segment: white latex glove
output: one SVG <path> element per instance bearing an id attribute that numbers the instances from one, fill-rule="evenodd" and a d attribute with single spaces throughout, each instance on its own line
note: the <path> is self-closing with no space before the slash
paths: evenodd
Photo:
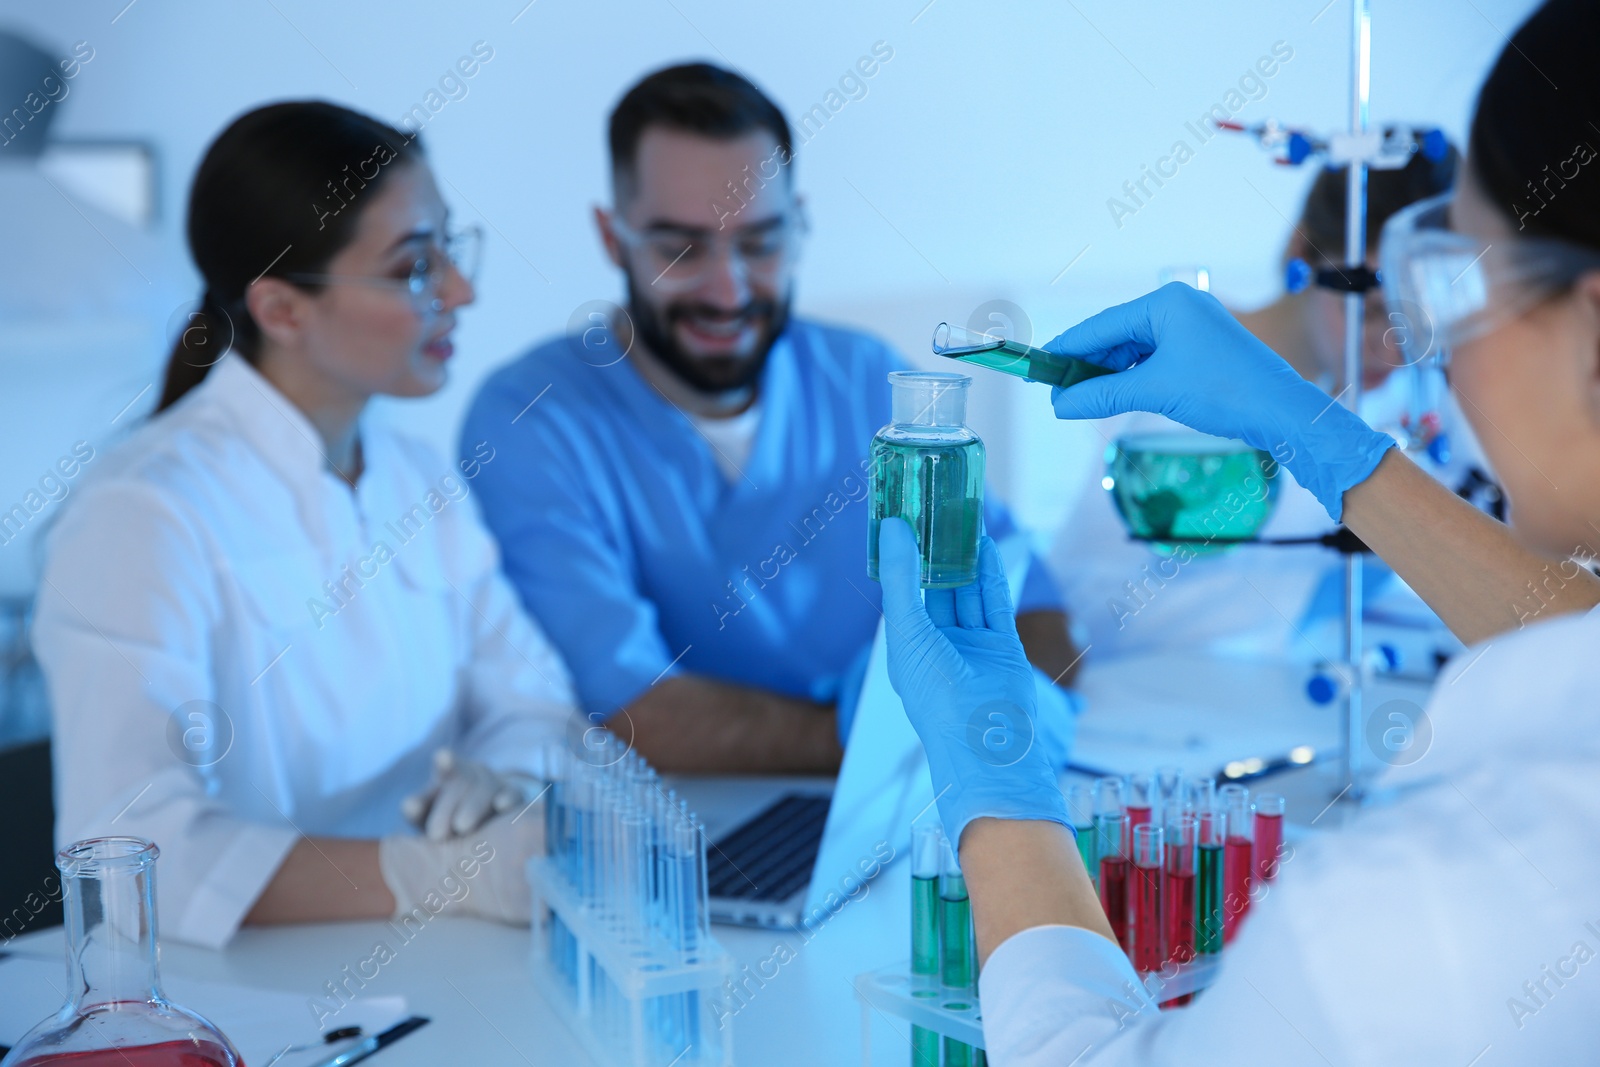
<path id="1" fill-rule="evenodd" d="M 525 870 L 529 857 L 544 850 L 544 813 L 541 801 L 516 812 L 495 817 L 473 834 L 439 842 L 404 833 L 380 839 L 379 856 L 381 873 L 396 902 L 395 920 L 416 913 L 420 907 L 428 919 L 443 912 L 472 915 L 501 922 L 525 925 L 531 920 L 531 895 Z"/>
<path id="2" fill-rule="evenodd" d="M 528 802 L 537 784 L 530 776 L 496 772 L 481 763 L 460 757 L 447 748 L 435 752 L 433 778 L 424 790 L 405 798 L 401 806 L 403 817 L 435 842 L 472 833 L 493 816 L 519 809 Z"/>

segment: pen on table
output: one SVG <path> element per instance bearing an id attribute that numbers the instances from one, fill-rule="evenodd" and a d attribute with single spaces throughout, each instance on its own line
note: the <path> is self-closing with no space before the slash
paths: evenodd
<path id="1" fill-rule="evenodd" d="M 347 1067 L 370 1056 L 430 1022 L 429 1018 L 413 1016 L 379 1034 L 368 1037 L 347 1049 L 316 1063 L 311 1067 Z"/>

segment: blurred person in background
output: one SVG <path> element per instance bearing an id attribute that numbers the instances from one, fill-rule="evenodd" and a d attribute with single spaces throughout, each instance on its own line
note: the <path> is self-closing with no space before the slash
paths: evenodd
<path id="1" fill-rule="evenodd" d="M 523 788 L 546 742 L 560 734 L 571 707 L 563 665 L 502 576 L 494 545 L 465 496 L 493 451 L 458 464 L 363 416 L 372 396 L 429 396 L 445 383 L 458 310 L 472 301 L 472 234 L 453 231 L 419 141 L 363 115 L 325 102 L 288 102 L 253 110 L 231 123 L 208 148 L 192 184 L 186 233 L 205 288 L 199 312 L 172 352 L 156 416 L 88 473 L 52 531 L 33 639 L 53 703 L 57 842 L 113 833 L 146 836 L 163 849 L 159 902 L 165 935 L 221 947 L 241 924 L 434 915 L 444 909 L 526 923 L 530 904 L 522 865 L 542 843 L 542 814 L 529 811 Z"/>
<path id="2" fill-rule="evenodd" d="M 1230 656 L 1316 660 L 1339 647 L 1331 628 L 1342 618 L 1344 569 L 1340 555 L 1319 545 L 1243 546 L 1181 560 L 1131 539 L 1102 480 L 1107 470 L 1097 456 L 1049 553 L 1052 570 L 1095 658 L 1176 650 L 1203 651 Z M 1285 292 L 1263 308 L 1234 313 L 1241 324 L 1331 397 L 1340 393 L 1344 354 L 1344 295 L 1313 283 Z M 1371 424 L 1400 434 L 1419 378 L 1404 365 L 1398 332 L 1416 325 L 1399 321 L 1375 286 L 1365 294 L 1361 413 Z M 1287 274 L 1299 274 L 1302 284 L 1314 271 L 1343 265 L 1346 171 L 1322 168 L 1313 181 L 1281 260 Z M 1404 207 L 1452 187 L 1460 155 L 1451 144 L 1434 160 L 1418 150 L 1403 167 L 1368 172 L 1367 265 L 1377 271 L 1382 224 Z M 1452 396 L 1439 386 L 1435 432 L 1443 438 L 1431 449 L 1415 448 L 1417 461 L 1450 488 L 1490 485 L 1481 470 L 1487 465 Z M 1334 529 L 1316 500 L 1279 467 L 1276 506 L 1259 533 L 1262 538 L 1315 537 Z M 1126 435 L 1186 432 L 1167 418 L 1132 412 L 1094 425 L 1107 446 Z M 1369 560 L 1364 579 L 1369 599 L 1387 591 L 1406 615 L 1429 619 L 1432 614 L 1397 584 L 1381 561 Z M 1426 387 L 1438 373 L 1430 368 L 1421 384 Z M 1441 633 L 1438 640 L 1454 648 L 1453 640 Z"/>
<path id="3" fill-rule="evenodd" d="M 610 318 L 598 311 L 573 334 L 542 343 L 489 377 L 467 416 L 462 453 L 488 440 L 501 457 L 480 479 L 478 499 L 505 556 L 507 574 L 571 666 L 580 705 L 666 771 L 828 773 L 837 769 L 879 617 L 879 586 L 866 577 L 868 445 L 890 416 L 888 373 L 906 364 L 874 336 L 793 315 L 795 269 L 806 221 L 794 184 L 791 130 L 781 111 L 760 89 L 736 73 L 703 63 L 657 70 L 627 91 L 610 118 L 613 207 L 595 210 L 601 241 L 627 285 L 627 311 Z M 1035 564 L 1021 594 L 1019 625 L 1047 702 L 1045 743 L 1063 764 L 1077 706 L 1065 690 L 1077 661 L 1054 582 Z M 1016 527 L 991 492 L 985 514 L 989 532 L 1002 539 Z"/>

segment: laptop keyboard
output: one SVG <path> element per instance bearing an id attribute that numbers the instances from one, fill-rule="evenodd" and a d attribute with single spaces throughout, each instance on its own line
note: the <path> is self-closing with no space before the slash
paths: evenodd
<path id="1" fill-rule="evenodd" d="M 825 795 L 787 794 L 716 842 L 707 852 L 709 897 L 780 903 L 804 888 L 810 880 L 820 846 L 831 798 Z"/>

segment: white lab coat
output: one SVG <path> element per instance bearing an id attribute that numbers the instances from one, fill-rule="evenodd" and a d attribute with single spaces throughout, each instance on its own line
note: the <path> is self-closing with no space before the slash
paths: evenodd
<path id="1" fill-rule="evenodd" d="M 1381 784 L 1403 791 L 1394 803 L 1360 813 L 1353 824 L 1296 847 L 1269 893 L 1254 904 L 1214 986 L 1187 1008 L 1161 1014 L 1133 991 L 1134 972 L 1114 945 L 1081 929 L 1042 926 L 1013 936 L 992 953 L 979 982 L 990 1061 L 995 1067 L 1204 1065 L 1523 1064 L 1593 1062 L 1600 1039 L 1600 748 L 1600 704 L 1592 661 L 1600 641 L 1599 612 L 1531 624 L 1463 653 L 1445 670 L 1426 710 L 1434 736 L 1425 756 L 1408 766 L 1387 768 Z"/>
<path id="2" fill-rule="evenodd" d="M 1243 545 L 1181 563 L 1130 539 L 1109 493 L 1102 486 L 1105 464 L 1093 463 L 1047 558 L 1089 655 L 1099 659 L 1178 648 L 1230 657 L 1317 660 L 1338 647 L 1335 639 L 1311 628 L 1305 614 L 1318 588 L 1332 571 L 1342 568 L 1341 556 L 1322 546 Z M 1265 538 L 1318 536 L 1335 528 L 1321 504 L 1280 467 L 1278 502 L 1259 535 Z M 1442 467 L 1421 456 L 1421 464 L 1449 487 L 1458 484 L 1469 465 L 1486 466 L 1471 431 L 1447 392 L 1441 403 L 1441 414 L 1454 446 L 1451 462 Z M 1409 376 L 1397 373 L 1363 399 L 1362 415 L 1374 427 L 1397 426 L 1407 398 Z M 1132 412 L 1094 424 L 1108 443 L 1133 432 L 1190 432 L 1161 416 Z"/>
<path id="3" fill-rule="evenodd" d="M 399 801 L 426 782 L 433 749 L 447 745 L 498 768 L 530 767 L 542 742 L 563 730 L 572 701 L 566 670 L 501 576 L 496 549 L 476 516 L 466 473 L 425 447 L 369 422 L 362 427 L 365 470 L 354 490 L 327 469 L 317 432 L 300 412 L 240 357 L 229 355 L 194 391 L 93 468 L 51 533 L 32 638 L 53 702 L 58 843 L 106 833 L 151 837 L 163 850 L 156 881 L 164 935 L 213 947 L 226 943 L 300 834 L 372 838 L 403 830 Z"/>

